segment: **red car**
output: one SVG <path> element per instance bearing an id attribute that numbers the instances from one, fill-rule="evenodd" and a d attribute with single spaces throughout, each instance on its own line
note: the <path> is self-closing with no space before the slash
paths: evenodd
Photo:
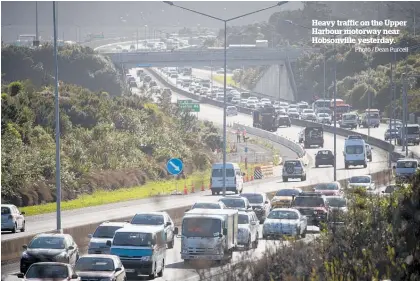
<path id="1" fill-rule="evenodd" d="M 329 183 L 320 183 L 316 185 L 313 189 L 314 192 L 318 192 L 326 196 L 338 196 L 342 194 L 342 191 L 341 186 L 339 182 L 333 182 Z"/>

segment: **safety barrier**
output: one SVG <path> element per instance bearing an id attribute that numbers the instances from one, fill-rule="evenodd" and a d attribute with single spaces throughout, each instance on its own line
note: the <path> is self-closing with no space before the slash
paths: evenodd
<path id="1" fill-rule="evenodd" d="M 256 166 L 254 169 L 254 179 L 261 179 L 263 178 L 263 174 L 260 166 Z"/>
<path id="2" fill-rule="evenodd" d="M 269 177 L 274 175 L 274 168 L 273 164 L 268 164 L 270 165 L 261 166 L 261 171 L 263 175 L 264 178 Z"/>

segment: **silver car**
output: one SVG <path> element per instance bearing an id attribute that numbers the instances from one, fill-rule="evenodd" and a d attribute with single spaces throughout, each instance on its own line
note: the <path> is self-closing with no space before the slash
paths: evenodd
<path id="1" fill-rule="evenodd" d="M 174 232 L 175 226 L 172 220 L 167 212 L 161 211 L 163 212 L 147 212 L 137 213 L 132 219 L 130 223 L 133 225 L 149 225 L 153 226 L 160 225 L 164 226 L 166 237 L 166 242 L 169 249 L 173 248 L 174 244 L 175 236 Z"/>
<path id="2" fill-rule="evenodd" d="M 297 238 L 301 237 L 304 238 L 307 232 L 307 217 L 302 215 L 298 210 L 287 208 L 278 208 L 271 211 L 263 225 L 263 239 L 267 239 L 269 237 L 280 237 L 285 235 L 289 236 L 293 236 Z"/>
<path id="3" fill-rule="evenodd" d="M 255 213 L 251 211 L 238 211 L 238 245 L 244 246 L 246 250 L 253 248 L 258 248 L 259 232 L 259 221 Z"/>
<path id="4" fill-rule="evenodd" d="M 18 229 L 22 232 L 26 231 L 25 230 L 25 218 L 24 216 L 25 212 L 20 212 L 16 206 L 11 204 L 2 204 L 1 207 L 1 231 L 11 231 L 12 233 L 16 233 Z"/>
<path id="5" fill-rule="evenodd" d="M 261 224 L 262 224 L 268 215 L 271 209 L 271 204 L 268 198 L 267 199 L 267 194 L 262 192 L 256 192 L 254 193 L 242 193 L 240 196 L 248 199 L 253 210 L 257 216 Z"/>
<path id="6" fill-rule="evenodd" d="M 106 244 L 107 241 L 112 239 L 116 230 L 117 230 L 129 224 L 126 222 L 104 222 L 98 226 L 93 234 L 89 234 L 90 241 L 88 245 L 88 254 L 109 254 L 110 248 Z"/>
<path id="7" fill-rule="evenodd" d="M 226 109 L 226 115 L 229 116 L 236 116 L 238 115 L 238 111 L 236 107 L 234 106 L 227 106 Z"/>

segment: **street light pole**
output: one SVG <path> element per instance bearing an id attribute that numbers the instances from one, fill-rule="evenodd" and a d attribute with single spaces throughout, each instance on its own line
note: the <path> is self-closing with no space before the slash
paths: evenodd
<path id="1" fill-rule="evenodd" d="M 57 232 L 62 233 L 61 218 L 61 186 L 60 163 L 60 127 L 59 104 L 59 91 L 58 68 L 57 41 L 57 26 L 56 7 L 56 3 L 57 2 L 53 1 L 53 18 L 54 40 L 54 55 L 55 77 L 55 124 L 56 154 L 56 214 Z"/>
<path id="2" fill-rule="evenodd" d="M 220 21 L 224 22 L 224 36 L 225 40 L 224 45 L 224 94 L 223 117 L 223 196 L 227 195 L 226 194 L 226 133 L 227 129 L 226 122 L 226 116 L 227 96 L 226 92 L 227 70 L 227 23 L 234 20 L 250 15 L 270 9 L 286 4 L 289 1 L 284 1 L 278 2 L 274 5 L 235 17 L 228 19 L 223 19 L 210 15 L 200 12 L 184 7 L 176 5 L 173 1 L 162 1 L 166 4 L 197 14 L 210 18 Z"/>
<path id="3" fill-rule="evenodd" d="M 34 44 L 35 47 L 38 47 L 39 45 L 39 38 L 38 21 L 38 1 L 36 1 L 35 5 L 36 21 L 36 36 Z"/>
<path id="4" fill-rule="evenodd" d="M 336 133 L 337 125 L 336 123 L 337 119 L 336 114 L 336 102 L 337 90 L 336 73 L 336 69 L 337 65 L 336 60 L 337 53 L 336 52 L 336 45 L 335 40 L 336 36 L 334 34 L 334 89 L 333 93 L 334 97 L 333 96 L 334 106 L 333 110 L 334 122 L 334 162 L 335 164 L 333 168 L 334 174 L 333 172 L 334 180 L 335 182 L 337 179 L 336 173 L 336 169 L 337 165 L 336 166 L 337 152 Z"/>

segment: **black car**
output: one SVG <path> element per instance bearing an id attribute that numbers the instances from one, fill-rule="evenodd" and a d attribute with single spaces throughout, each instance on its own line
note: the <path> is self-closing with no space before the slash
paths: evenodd
<path id="1" fill-rule="evenodd" d="M 332 151 L 330 150 L 320 150 L 316 153 L 315 158 L 315 167 L 317 168 L 321 165 L 332 165 L 334 168 L 335 162 L 334 155 Z"/>
<path id="2" fill-rule="evenodd" d="M 100 255 L 93 254 L 95 255 L 87 255 L 80 258 L 77 262 L 75 268 L 76 272 L 80 277 L 82 281 L 93 280 L 102 280 L 125 281 L 126 279 L 126 273 L 123 265 L 119 257 L 114 255 L 106 255 L 98 254 Z"/>
<path id="3" fill-rule="evenodd" d="M 40 234 L 35 236 L 28 245 L 23 245 L 24 250 L 20 262 L 20 272 L 25 273 L 32 264 L 39 262 L 57 262 L 66 263 L 74 266 L 79 258 L 79 250 L 77 245 L 71 235 L 67 234 Z"/>
<path id="4" fill-rule="evenodd" d="M 311 192 L 307 192 L 296 196 L 293 202 L 291 207 L 300 211 L 301 214 L 307 217 L 308 222 L 308 226 L 311 225 L 318 226 L 322 231 L 326 225 L 328 221 L 329 213 L 328 204 L 325 197 L 321 193 Z"/>
<path id="5" fill-rule="evenodd" d="M 268 198 L 267 199 L 267 194 L 262 192 L 257 192 L 253 193 L 243 193 L 239 196 L 247 198 L 253 211 L 254 211 L 257 217 L 260 221 L 260 223 L 263 223 L 268 215 L 271 209 L 271 204 Z"/>
<path id="6" fill-rule="evenodd" d="M 289 127 L 291 127 L 291 121 L 288 115 L 279 115 L 278 118 L 278 127 L 284 126 Z"/>

